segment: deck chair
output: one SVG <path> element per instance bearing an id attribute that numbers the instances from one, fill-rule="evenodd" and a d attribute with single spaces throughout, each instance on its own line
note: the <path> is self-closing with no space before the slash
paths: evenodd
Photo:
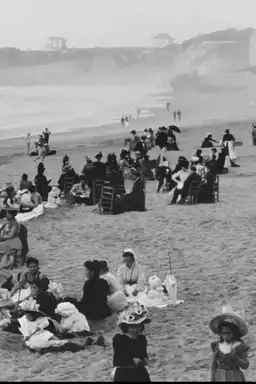
<path id="1" fill-rule="evenodd" d="M 105 182 L 102 189 L 101 196 L 99 204 L 99 213 L 102 214 L 113 214 L 113 209 L 115 193 L 115 189 L 111 186 L 109 182 Z"/>
<path id="2" fill-rule="evenodd" d="M 64 197 L 67 198 L 68 196 L 68 194 L 72 188 L 75 182 L 75 180 L 73 176 L 71 177 L 66 176 L 65 178 L 64 176 Z"/>
<path id="3" fill-rule="evenodd" d="M 219 177 L 217 174 L 216 178 L 213 188 L 213 192 L 214 202 L 217 202 L 215 201 L 219 202 Z"/>
<path id="4" fill-rule="evenodd" d="M 189 189 L 189 193 L 185 201 L 186 204 L 196 204 L 198 203 L 198 199 L 201 187 L 201 183 L 196 182 L 192 182 L 190 185 Z"/>
<path id="5" fill-rule="evenodd" d="M 99 203 L 101 196 L 103 186 L 105 182 L 105 180 L 101 179 L 97 179 L 93 181 L 92 192 L 92 197 L 94 206 L 95 205 Z"/>

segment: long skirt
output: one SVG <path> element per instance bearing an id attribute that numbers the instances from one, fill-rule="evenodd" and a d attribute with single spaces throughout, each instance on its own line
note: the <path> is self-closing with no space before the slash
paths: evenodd
<path id="1" fill-rule="evenodd" d="M 115 374 L 114 377 L 114 382 L 151 382 L 147 369 L 143 366 L 135 368 L 116 368 Z"/>
<path id="2" fill-rule="evenodd" d="M 244 382 L 246 381 L 243 374 L 241 370 L 237 369 L 238 370 L 231 370 L 217 369 L 214 376 L 214 382 Z"/>

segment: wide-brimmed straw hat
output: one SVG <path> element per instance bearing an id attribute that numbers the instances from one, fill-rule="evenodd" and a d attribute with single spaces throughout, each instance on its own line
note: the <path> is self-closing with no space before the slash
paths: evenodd
<path id="1" fill-rule="evenodd" d="M 227 305 L 222 307 L 222 313 L 216 316 L 210 321 L 209 326 L 211 330 L 214 334 L 219 334 L 220 329 L 220 325 L 225 322 L 233 324 L 237 326 L 239 330 L 241 337 L 245 336 L 248 332 L 248 328 L 244 321 L 238 313 L 234 312 L 231 306 Z"/>
<path id="2" fill-rule="evenodd" d="M 129 304 L 128 308 L 121 313 L 118 318 L 118 325 L 125 324 L 129 325 L 142 324 L 150 323 L 151 320 L 148 317 L 148 312 L 145 306 L 139 303 L 140 302 L 135 302 L 133 303 L 129 303 Z"/>

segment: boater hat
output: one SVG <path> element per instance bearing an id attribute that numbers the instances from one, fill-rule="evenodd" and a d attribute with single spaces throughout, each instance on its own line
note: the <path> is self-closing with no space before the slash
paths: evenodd
<path id="1" fill-rule="evenodd" d="M 118 325 L 125 324 L 130 325 L 146 323 L 150 323 L 151 319 L 148 319 L 148 312 L 145 306 L 140 304 L 139 302 L 135 302 L 133 303 L 129 303 L 129 305 L 127 309 L 122 312 L 119 316 L 118 321 Z"/>
<path id="2" fill-rule="evenodd" d="M 244 321 L 239 314 L 234 312 L 231 306 L 227 305 L 223 306 L 221 314 L 220 314 L 216 316 L 210 321 L 209 326 L 213 333 L 215 334 L 219 334 L 220 326 L 223 323 L 230 323 L 235 325 L 238 327 L 241 337 L 245 336 L 248 332 L 248 329 Z"/>

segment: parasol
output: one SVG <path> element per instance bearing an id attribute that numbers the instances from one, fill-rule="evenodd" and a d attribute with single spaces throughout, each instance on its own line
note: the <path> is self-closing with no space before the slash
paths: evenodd
<path id="1" fill-rule="evenodd" d="M 181 132 L 180 128 L 174 125 L 170 125 L 169 127 L 168 125 L 168 128 L 177 133 L 181 133 Z"/>

